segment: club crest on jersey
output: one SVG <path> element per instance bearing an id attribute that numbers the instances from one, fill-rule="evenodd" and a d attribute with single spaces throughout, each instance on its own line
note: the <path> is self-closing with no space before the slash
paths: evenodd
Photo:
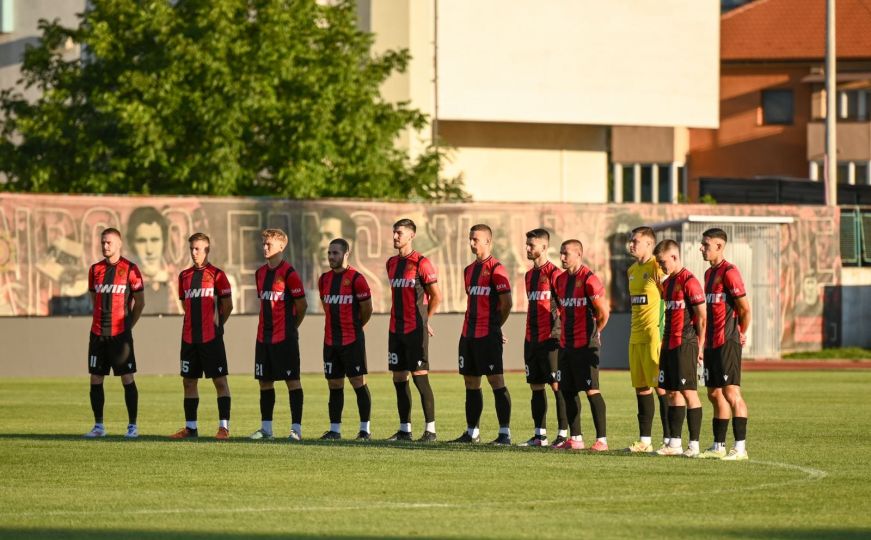
<path id="1" fill-rule="evenodd" d="M 547 276 L 543 275 L 541 275 L 539 282 L 543 284 L 548 282 L 548 280 Z"/>
<path id="2" fill-rule="evenodd" d="M 482 277 L 486 277 L 490 276 L 490 272 L 488 270 L 484 269 L 481 274 Z"/>
<path id="3" fill-rule="evenodd" d="M 125 268 L 120 268 L 119 267 L 118 272 L 119 277 L 123 278 L 126 277 L 127 271 Z"/>
<path id="4" fill-rule="evenodd" d="M 645 280 L 649 279 L 650 275 L 646 272 L 644 272 L 642 276 L 644 280 Z"/>
<path id="5" fill-rule="evenodd" d="M 350 284 L 350 280 L 346 278 L 346 279 L 343 280 L 342 284 L 346 286 L 349 286 Z"/>
<path id="6" fill-rule="evenodd" d="M 275 285 L 280 285 L 284 283 L 284 278 L 281 276 L 276 276 L 273 281 Z"/>

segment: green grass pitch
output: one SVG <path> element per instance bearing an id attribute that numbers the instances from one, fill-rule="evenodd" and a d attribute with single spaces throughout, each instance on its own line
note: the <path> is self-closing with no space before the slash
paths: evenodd
<path id="1" fill-rule="evenodd" d="M 91 427 L 87 377 L 56 379 L 0 379 L 0 538 L 191 539 L 355 538 L 586 538 L 715 537 L 772 538 L 871 538 L 869 434 L 871 371 L 745 373 L 745 392 L 750 409 L 748 445 L 751 461 L 735 463 L 629 455 L 616 451 L 601 455 L 562 453 L 550 450 L 434 445 L 341 442 L 326 444 L 313 440 L 327 428 L 327 387 L 321 376 L 304 377 L 305 403 L 304 443 L 247 441 L 244 437 L 260 426 L 256 381 L 247 376 L 233 376 L 232 441 L 215 442 L 216 406 L 212 384 L 201 380 L 200 441 L 169 441 L 165 437 L 183 425 L 181 381 L 175 377 L 139 377 L 141 439 L 132 442 L 120 438 L 127 422 L 119 380 L 106 379 L 106 418 L 111 437 L 85 441 L 80 436 Z M 602 373 L 611 448 L 622 448 L 636 438 L 635 400 L 625 371 Z M 440 438 L 444 441 L 460 434 L 464 427 L 463 384 L 458 375 L 433 375 Z M 371 376 L 373 437 L 382 440 L 396 430 L 395 393 L 388 374 Z M 513 401 L 513 435 L 516 443 L 530 437 L 529 390 L 518 373 L 507 377 Z M 277 390 L 276 435 L 287 435 L 290 420 L 285 388 Z M 497 430 L 492 395 L 486 388 L 482 436 L 490 441 Z M 346 386 L 345 435 L 357 432 L 355 394 Z M 590 441 L 594 434 L 586 400 L 582 400 L 584 431 Z M 702 446 L 710 445 L 710 407 L 706 402 Z M 423 428 L 417 396 L 413 390 L 415 436 Z M 552 400 L 548 428 L 555 433 Z"/>

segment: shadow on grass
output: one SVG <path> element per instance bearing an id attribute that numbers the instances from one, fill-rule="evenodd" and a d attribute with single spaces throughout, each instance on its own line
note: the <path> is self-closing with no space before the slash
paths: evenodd
<path id="1" fill-rule="evenodd" d="M 390 539 L 409 538 L 404 534 L 389 535 L 381 534 L 364 535 L 353 533 L 348 534 L 326 533 L 322 534 L 285 532 L 281 533 L 271 533 L 195 531 L 153 531 L 116 529 L 112 530 L 100 529 L 22 528 L 0 527 L 0 538 L 55 539 L 101 539 L 164 540 L 172 539 L 189 540 L 204 540 L 208 539 L 227 540 L 250 538 L 259 540 L 288 539 L 343 538 L 371 538 Z M 804 540 L 819 539 L 851 540 L 868 539 L 871 529 L 833 529 L 811 528 L 802 529 L 768 528 L 748 528 L 719 530 L 707 527 L 704 531 L 697 531 L 699 537 L 732 537 L 768 539 L 784 538 Z M 414 536 L 418 540 L 436 540 L 441 538 L 456 537 L 456 533 L 448 533 L 444 536 Z M 608 530 L 602 530 L 603 535 L 608 537 Z M 689 535 L 696 536 L 695 532 Z"/>

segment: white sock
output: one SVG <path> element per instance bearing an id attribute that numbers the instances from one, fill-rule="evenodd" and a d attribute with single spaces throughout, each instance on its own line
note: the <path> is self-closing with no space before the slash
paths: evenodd
<path id="1" fill-rule="evenodd" d="M 640 439 L 643 444 L 650 445 L 652 442 L 652 437 L 646 436 L 648 437 L 641 437 Z"/>
<path id="2" fill-rule="evenodd" d="M 746 452 L 745 441 L 743 440 L 739 441 L 735 441 L 735 449 L 740 452 Z"/>
<path id="3" fill-rule="evenodd" d="M 500 434 L 504 434 L 510 436 L 511 432 L 509 427 L 500 427 L 498 433 Z"/>
<path id="4" fill-rule="evenodd" d="M 725 443 L 721 443 L 715 442 L 713 446 L 715 450 L 725 450 Z"/>
<path id="5" fill-rule="evenodd" d="M 192 430 L 196 430 L 198 429 L 197 425 L 198 425 L 196 420 L 192 421 L 186 421 L 185 423 L 185 427 Z"/>
<path id="6" fill-rule="evenodd" d="M 674 448 L 681 448 L 682 446 L 682 442 L 681 438 L 676 438 L 672 437 L 669 442 L 669 447 Z"/>
<path id="7" fill-rule="evenodd" d="M 434 420 L 433 422 L 427 422 L 426 424 L 425 431 L 432 432 L 430 433 L 435 433 L 436 431 L 435 424 Z"/>
<path id="8" fill-rule="evenodd" d="M 364 431 L 368 433 L 370 432 L 370 421 L 368 421 L 362 422 L 361 420 L 359 431 Z"/>
<path id="9" fill-rule="evenodd" d="M 95 425 L 94 427 L 105 431 L 105 427 L 104 423 L 95 423 Z"/>
<path id="10" fill-rule="evenodd" d="M 546 436 L 546 429 L 544 428 L 535 428 L 535 435 L 540 436 Z"/>
<path id="11" fill-rule="evenodd" d="M 301 438 L 302 432 L 301 424 L 295 423 L 291 425 L 291 431 L 296 432 Z"/>
<path id="12" fill-rule="evenodd" d="M 558 429 L 558 436 L 565 438 L 568 436 L 568 430 L 564 429 L 560 429 L 559 431 Z"/>
<path id="13" fill-rule="evenodd" d="M 410 433 L 412 432 L 412 428 L 411 423 L 400 423 L 400 425 L 399 430 L 403 432 Z"/>
<path id="14" fill-rule="evenodd" d="M 576 441 L 583 442 L 583 438 L 582 435 L 575 435 L 571 437 L 571 440 Z"/>
<path id="15" fill-rule="evenodd" d="M 688 444 L 688 448 L 695 451 L 699 451 L 699 441 L 694 441 L 690 440 Z"/>
<path id="16" fill-rule="evenodd" d="M 479 429 L 478 427 L 474 427 L 472 428 L 468 428 L 467 431 L 469 435 L 473 438 L 477 438 L 480 434 Z"/>
<path id="17" fill-rule="evenodd" d="M 337 433 L 341 433 L 341 423 L 330 423 L 330 431 L 336 432 Z"/>
<path id="18" fill-rule="evenodd" d="M 601 438 L 597 438 L 597 442 L 600 442 L 604 444 L 607 444 L 607 438 L 605 437 L 599 437 Z"/>
<path id="19" fill-rule="evenodd" d="M 663 438 L 663 445 L 668 446 L 670 445 L 670 438 Z"/>
<path id="20" fill-rule="evenodd" d="M 262 423 L 261 430 L 267 433 L 272 433 L 272 423 L 271 419 L 270 421 L 263 420 Z"/>
<path id="21" fill-rule="evenodd" d="M 229 429 L 229 420 L 227 419 L 220 419 L 219 422 L 219 427 L 226 428 L 224 429 Z"/>

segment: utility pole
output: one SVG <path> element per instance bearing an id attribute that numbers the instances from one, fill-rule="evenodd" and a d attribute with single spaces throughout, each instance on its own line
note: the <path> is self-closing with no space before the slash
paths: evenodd
<path id="1" fill-rule="evenodd" d="M 826 0 L 826 23 L 825 78 L 826 107 L 825 124 L 825 160 L 824 164 L 825 202 L 827 206 L 837 206 L 837 178 L 838 170 L 836 124 L 837 111 L 836 104 L 837 93 L 836 84 L 836 31 L 835 0 Z"/>

